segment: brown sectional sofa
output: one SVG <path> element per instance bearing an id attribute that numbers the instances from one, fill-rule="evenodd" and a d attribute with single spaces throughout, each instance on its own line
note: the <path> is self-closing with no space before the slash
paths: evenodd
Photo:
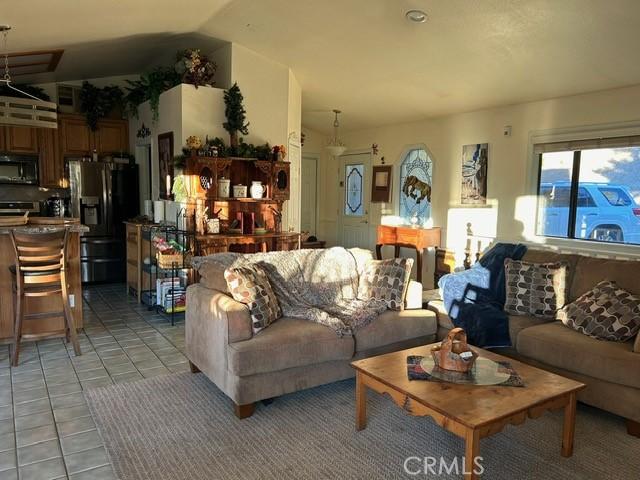
<path id="1" fill-rule="evenodd" d="M 236 413 L 241 418 L 252 414 L 254 402 L 312 387 L 352 377 L 354 372 L 350 365 L 352 360 L 435 342 L 438 318 L 434 312 L 420 308 L 384 312 L 369 325 L 357 331 L 354 336 L 340 337 L 330 328 L 303 319 L 281 318 L 256 335 L 252 334 L 249 311 L 245 305 L 234 300 L 228 293 L 223 275 L 224 269 L 213 263 L 199 268 L 201 281 L 187 288 L 186 341 L 186 353 L 194 371 L 200 370 L 234 402 Z M 370 252 L 354 249 L 358 263 L 372 257 Z M 413 284 L 410 290 L 419 294 L 417 305 L 421 306 L 422 286 Z M 416 305 L 415 299 L 408 298 L 405 304 Z M 354 265 L 360 272 L 362 265 Z M 272 252 L 276 255 L 286 252 Z"/>
<path id="2" fill-rule="evenodd" d="M 545 321 L 535 317 L 519 316 L 510 316 L 509 325 L 513 347 L 496 351 L 587 384 L 587 388 L 578 393 L 578 399 L 587 404 L 615 413 L 627 419 L 628 432 L 640 436 L 640 338 L 622 343 L 597 340 L 566 327 L 560 321 Z M 523 260 L 536 263 L 564 261 L 570 265 L 569 292 L 569 301 L 573 301 L 601 281 L 607 279 L 615 281 L 623 288 L 634 294 L 640 294 L 640 262 L 629 260 L 616 260 L 540 250 L 529 249 Z M 429 307 L 438 314 L 438 339 L 454 326 L 440 299 L 429 303 Z"/>

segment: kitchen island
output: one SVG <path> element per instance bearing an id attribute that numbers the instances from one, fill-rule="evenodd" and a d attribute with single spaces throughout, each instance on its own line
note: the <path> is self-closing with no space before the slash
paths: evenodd
<path id="1" fill-rule="evenodd" d="M 15 264 L 15 256 L 10 234 L 11 229 L 20 229 L 24 231 L 36 233 L 49 231 L 61 227 L 54 218 L 49 225 L 46 219 L 40 217 L 37 224 L 29 224 L 18 227 L 0 227 L 0 343 L 4 344 L 12 342 L 14 330 L 14 296 L 12 284 L 12 276 L 9 267 Z M 65 219 L 70 232 L 67 250 L 67 279 L 70 286 L 69 293 L 74 321 L 77 329 L 81 329 L 83 325 L 82 296 L 80 269 L 80 235 L 88 228 L 71 219 Z M 23 327 L 23 334 L 34 334 L 60 330 L 64 330 L 64 320 L 61 316 L 57 318 L 53 317 L 25 319 Z M 26 314 L 43 313 L 55 311 L 62 311 L 61 297 L 26 298 Z"/>

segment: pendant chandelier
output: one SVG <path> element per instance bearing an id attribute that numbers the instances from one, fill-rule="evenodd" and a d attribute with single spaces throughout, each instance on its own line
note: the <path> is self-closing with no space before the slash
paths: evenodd
<path id="1" fill-rule="evenodd" d="M 342 141 L 341 142 L 338 135 L 339 127 L 338 115 L 342 111 L 335 109 L 333 111 L 335 115 L 333 126 L 334 128 L 334 136 L 329 142 L 326 148 L 330 155 L 334 157 L 340 156 L 345 152 L 347 148 Z"/>
<path id="2" fill-rule="evenodd" d="M 57 128 L 57 107 L 56 103 L 44 101 L 12 85 L 9 68 L 9 56 L 7 46 L 7 41 L 8 33 L 11 27 L 7 25 L 0 25 L 0 32 L 3 36 L 4 58 L 4 75 L 0 80 L 0 86 L 3 84 L 11 90 L 20 95 L 20 97 L 6 96 L 0 96 L 0 125 L 23 126 L 42 128 Z"/>

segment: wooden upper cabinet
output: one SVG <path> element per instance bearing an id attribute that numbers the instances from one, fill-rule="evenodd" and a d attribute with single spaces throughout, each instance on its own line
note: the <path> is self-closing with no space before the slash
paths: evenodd
<path id="1" fill-rule="evenodd" d="M 93 135 L 83 116 L 66 116 L 61 118 L 59 123 L 60 131 L 61 151 L 66 155 L 87 155 L 91 153 L 95 147 Z"/>
<path id="2" fill-rule="evenodd" d="M 38 153 L 38 140 L 37 129 L 29 127 L 15 126 L 8 126 L 5 130 L 5 150 L 15 153 L 36 154 Z"/>
<path id="3" fill-rule="evenodd" d="M 60 130 L 60 148 L 64 156 L 79 156 L 90 155 L 95 149 L 99 155 L 124 153 L 129 151 L 128 138 L 128 122 L 124 120 L 100 119 L 96 131 L 92 131 L 87 124 L 84 116 L 78 115 L 62 115 L 59 122 Z"/>
<path id="4" fill-rule="evenodd" d="M 98 153 L 103 154 L 111 153 L 116 154 L 128 152 L 128 122 L 119 120 L 111 120 L 103 119 L 98 122 L 98 129 L 94 132 L 95 138 L 95 147 Z"/>
<path id="5" fill-rule="evenodd" d="M 55 129 L 40 129 L 38 133 L 40 150 L 39 153 L 39 184 L 41 187 L 54 188 L 64 188 L 68 186 L 65 179 L 64 162 L 59 150 L 58 133 Z"/>

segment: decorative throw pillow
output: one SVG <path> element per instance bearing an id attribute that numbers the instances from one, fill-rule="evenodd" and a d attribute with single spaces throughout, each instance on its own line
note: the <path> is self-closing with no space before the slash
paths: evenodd
<path id="1" fill-rule="evenodd" d="M 249 265 L 240 267 L 225 269 L 224 276 L 230 292 L 233 298 L 237 301 L 247 305 L 249 307 L 251 316 L 253 333 L 255 334 L 264 329 L 281 317 L 282 313 L 276 296 L 273 291 L 266 274 L 262 268 L 256 265 Z"/>
<path id="2" fill-rule="evenodd" d="M 404 306 L 404 301 L 410 278 L 410 274 L 413 263 L 413 259 L 398 258 L 393 259 L 377 260 L 372 260 L 368 262 L 359 281 L 358 298 L 363 300 L 372 299 L 382 300 L 387 306 L 388 310 L 402 310 Z"/>
<path id="3" fill-rule="evenodd" d="M 614 282 L 605 280 L 599 283 L 591 290 L 560 310 L 557 317 L 566 325 L 586 335 L 603 340 L 622 342 L 632 339 L 640 330 L 640 297 L 632 294 L 621 288 Z"/>
<path id="4" fill-rule="evenodd" d="M 514 315 L 529 315 L 550 320 L 555 319 L 557 311 L 565 305 L 567 292 L 568 264 L 561 262 L 538 264 L 509 259 L 505 260 L 506 287 L 506 296 L 505 311 Z"/>

